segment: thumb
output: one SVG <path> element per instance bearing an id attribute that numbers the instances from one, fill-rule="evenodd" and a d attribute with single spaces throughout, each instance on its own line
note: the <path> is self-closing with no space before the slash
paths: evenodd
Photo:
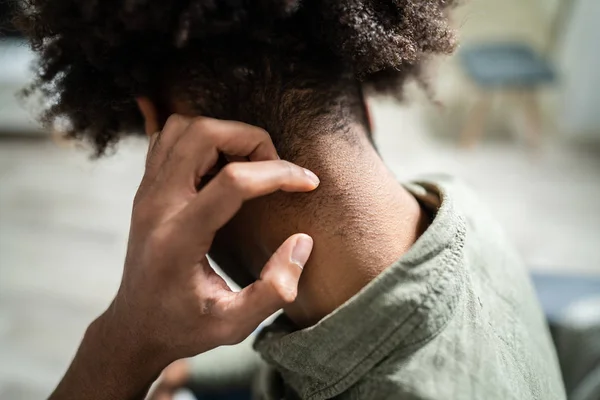
<path id="1" fill-rule="evenodd" d="M 296 299 L 299 280 L 303 267 L 307 262 L 313 247 L 313 241 L 311 237 L 305 234 L 296 234 L 287 239 L 277 250 L 269 260 L 263 269 L 260 278 L 255 282 L 236 294 L 235 305 L 229 311 L 235 314 L 234 318 L 246 326 L 250 331 L 255 329 L 259 324 L 271 315 Z"/>

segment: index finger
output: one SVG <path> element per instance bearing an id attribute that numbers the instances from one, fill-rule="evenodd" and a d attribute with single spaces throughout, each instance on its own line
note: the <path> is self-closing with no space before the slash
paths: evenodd
<path id="1" fill-rule="evenodd" d="M 216 164 L 220 152 L 232 156 L 246 157 L 251 161 L 260 161 L 275 160 L 279 158 L 270 136 L 264 129 L 236 121 L 227 121 L 203 117 L 199 117 L 192 120 L 186 128 L 184 133 L 178 138 L 164 159 L 164 164 L 160 167 L 163 172 L 164 182 L 171 187 L 180 187 L 195 184 Z"/>
<path id="2" fill-rule="evenodd" d="M 200 148 L 210 146 L 227 155 L 235 156 L 246 157 L 251 161 L 259 161 L 274 160 L 279 158 L 277 152 L 269 134 L 267 131 L 259 127 L 237 121 L 227 120 L 222 120 L 205 117 L 196 117 L 187 128 L 186 132 L 175 145 L 187 148 L 194 145 L 194 143 L 198 143 Z"/>
<path id="3" fill-rule="evenodd" d="M 209 247 L 202 250 L 207 252 L 217 230 L 227 223 L 241 207 L 244 201 L 269 194 L 280 190 L 288 192 L 308 192 L 314 190 L 319 184 L 319 179 L 314 173 L 297 165 L 281 160 L 244 163 L 233 163 L 228 165 L 211 181 L 205 186 L 177 217 L 180 231 L 187 231 L 185 236 L 193 239 L 196 246 Z"/>

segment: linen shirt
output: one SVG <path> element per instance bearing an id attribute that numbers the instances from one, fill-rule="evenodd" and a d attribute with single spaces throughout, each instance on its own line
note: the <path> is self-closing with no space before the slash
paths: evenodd
<path id="1" fill-rule="evenodd" d="M 297 331 L 284 315 L 259 334 L 254 346 L 271 367 L 262 377 L 258 388 L 261 399 L 422 399 L 543 400 L 564 399 L 565 395 L 557 360 L 546 323 L 522 261 L 496 222 L 468 188 L 448 176 L 405 185 L 434 216 L 432 223 L 407 252 L 343 305 L 313 326 Z"/>

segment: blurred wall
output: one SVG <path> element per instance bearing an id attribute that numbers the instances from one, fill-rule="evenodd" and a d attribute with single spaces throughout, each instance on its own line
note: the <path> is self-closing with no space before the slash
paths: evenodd
<path id="1" fill-rule="evenodd" d="M 573 10 L 571 22 L 567 28 L 565 36 L 560 48 L 560 63 L 562 74 L 562 93 L 560 101 L 562 117 L 559 126 L 566 135 L 575 139 L 600 142 L 600 46 L 598 42 L 600 38 L 600 0 L 579 0 Z"/>
<path id="2" fill-rule="evenodd" d="M 455 16 L 455 21 L 460 31 L 461 44 L 468 44 L 474 42 L 502 40 L 520 40 L 528 42 L 538 48 L 544 48 L 547 42 L 547 35 L 559 0 L 464 0 L 462 6 L 457 9 Z"/>
<path id="3" fill-rule="evenodd" d="M 453 14 L 453 24 L 458 29 L 460 46 L 458 50 L 473 44 L 494 41 L 515 41 L 527 43 L 549 58 L 554 60 L 558 57 L 555 28 L 557 28 L 559 39 L 564 33 L 559 13 L 561 0 L 463 0 L 461 5 Z M 433 92 L 435 97 L 443 106 L 441 110 L 435 107 L 427 106 L 428 100 L 421 101 L 424 121 L 433 125 L 433 131 L 438 135 L 456 137 L 462 128 L 469 111 L 478 98 L 478 91 L 464 74 L 456 54 L 447 59 L 439 61 L 430 74 L 433 78 Z M 515 102 L 511 96 L 500 95 L 495 98 L 487 123 L 488 133 L 514 134 L 523 131 L 524 123 L 520 104 Z M 563 102 L 559 92 L 561 87 L 543 89 L 539 97 L 546 135 L 560 134 Z M 596 5 L 600 5 L 598 0 L 585 0 Z M 578 0 L 562 0 L 568 2 L 575 2 Z M 572 115 L 575 120 L 580 115 Z M 563 21 L 569 25 L 573 22 Z"/>
<path id="4" fill-rule="evenodd" d="M 42 131 L 34 116 L 36 108 L 35 101 L 25 102 L 20 100 L 18 94 L 21 89 L 26 86 L 31 77 L 30 68 L 34 58 L 32 53 L 24 42 L 16 38 L 12 38 L 0 37 L 0 135 L 5 134 L 15 135 L 14 134 L 24 135 L 41 134 Z"/>

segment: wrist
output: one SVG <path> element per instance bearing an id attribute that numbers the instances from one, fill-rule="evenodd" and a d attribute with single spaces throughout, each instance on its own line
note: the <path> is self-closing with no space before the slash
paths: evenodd
<path id="1" fill-rule="evenodd" d="M 50 398 L 63 400 L 80 399 L 99 400 L 118 399 L 135 400 L 145 398 L 146 393 L 151 384 L 158 376 L 164 366 L 160 360 L 149 346 L 144 345 L 141 340 L 132 340 L 133 336 L 126 326 L 120 326 L 109 312 L 102 315 L 92 322 L 86 331 L 81 344 L 68 370 Z"/>
<path id="2" fill-rule="evenodd" d="M 156 380 L 167 363 L 163 362 L 159 356 L 160 352 L 147 343 L 144 338 L 132 330 L 130 325 L 124 323 L 109 309 L 91 323 L 86 331 L 77 356 L 82 370 L 94 371 L 93 374 L 88 375 L 88 379 L 100 382 L 109 386 L 108 392 L 112 393 L 112 398 L 135 399 L 143 399 L 152 382 Z M 93 366 L 88 365 L 88 362 L 94 362 Z"/>
<path id="3" fill-rule="evenodd" d="M 147 336 L 142 332 L 137 332 L 130 323 L 113 311 L 112 306 L 89 325 L 84 337 L 83 344 L 110 358 L 117 368 L 126 369 L 133 369 L 139 371 L 141 375 L 156 378 L 163 368 L 168 365 L 169 361 L 163 359 L 163 352 L 156 346 L 146 340 Z M 130 375 L 130 370 L 126 373 Z"/>

